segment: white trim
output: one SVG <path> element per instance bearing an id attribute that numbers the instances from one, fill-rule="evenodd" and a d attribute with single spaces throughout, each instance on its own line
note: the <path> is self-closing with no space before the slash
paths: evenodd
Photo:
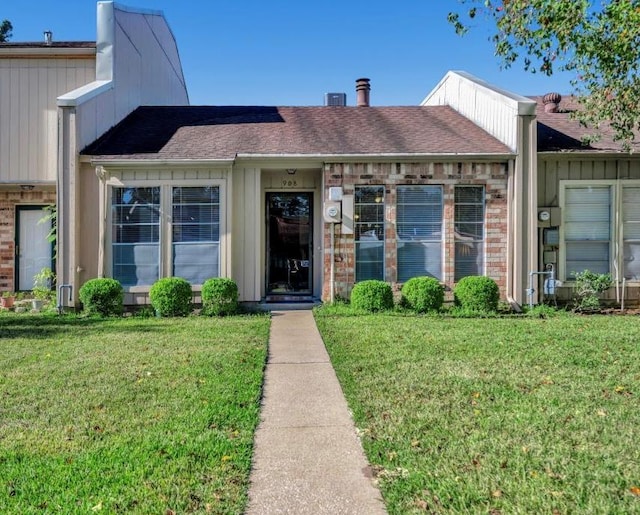
<path id="1" fill-rule="evenodd" d="M 97 80 L 58 97 L 57 102 L 58 107 L 76 107 L 100 95 L 105 92 L 114 89 L 114 82 L 110 80 Z"/>
<path id="2" fill-rule="evenodd" d="M 616 232 L 615 221 L 616 211 L 619 209 L 617 195 L 618 197 L 618 189 L 616 185 L 619 181 L 615 179 L 589 180 L 559 180 L 559 186 L 558 199 L 561 216 L 561 220 L 559 230 L 558 269 L 558 278 L 563 281 L 568 285 L 574 284 L 567 274 L 566 267 L 565 218 L 566 191 L 567 187 L 572 187 L 607 186 L 611 188 L 610 234 L 612 235 L 609 241 L 611 245 L 609 252 L 609 273 L 613 274 L 614 262 L 619 257 L 614 253 L 615 237 Z"/>

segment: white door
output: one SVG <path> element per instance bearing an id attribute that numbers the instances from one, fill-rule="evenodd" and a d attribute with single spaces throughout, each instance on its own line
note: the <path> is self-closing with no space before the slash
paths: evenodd
<path id="1" fill-rule="evenodd" d="M 40 222 L 49 212 L 42 208 L 30 206 L 28 207 L 18 207 L 17 221 L 18 225 L 18 250 L 17 254 L 18 282 L 15 290 L 31 290 L 34 285 L 34 276 L 46 267 L 52 267 L 52 244 L 47 240 L 47 236 L 51 229 L 51 220 Z"/>

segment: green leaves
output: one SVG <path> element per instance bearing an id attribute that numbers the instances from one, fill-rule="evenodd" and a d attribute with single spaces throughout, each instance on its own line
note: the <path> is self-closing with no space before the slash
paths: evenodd
<path id="1" fill-rule="evenodd" d="M 628 151 L 634 139 L 634 131 L 640 129 L 640 113 L 637 107 L 640 103 L 640 3 L 636 0 L 612 0 L 600 2 L 585 0 L 460 0 L 464 4 L 471 5 L 466 14 L 467 20 L 461 20 L 460 13 L 450 13 L 448 19 L 458 34 L 464 34 L 469 29 L 471 20 L 475 21 L 481 12 L 494 26 L 491 39 L 494 43 L 497 55 L 506 69 L 521 59 L 525 70 L 550 75 L 557 71 L 574 71 L 577 77 L 571 82 L 580 98 L 582 109 L 576 113 L 576 118 L 584 125 L 597 128 L 602 124 L 610 124 L 615 134 L 614 138 Z"/>

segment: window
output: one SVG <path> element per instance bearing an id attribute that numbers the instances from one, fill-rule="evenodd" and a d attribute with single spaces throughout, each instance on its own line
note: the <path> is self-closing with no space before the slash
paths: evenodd
<path id="1" fill-rule="evenodd" d="M 172 193 L 173 202 L 172 209 L 173 276 L 181 277 L 193 284 L 203 284 L 205 280 L 219 275 L 220 208 L 219 186 L 207 186 L 205 187 L 174 187 Z"/>
<path id="2" fill-rule="evenodd" d="M 454 281 L 458 281 L 464 277 L 468 276 L 483 275 L 484 267 L 484 218 L 485 196 L 483 186 L 456 186 L 454 196 L 454 224 L 455 262 Z"/>
<path id="3" fill-rule="evenodd" d="M 623 219 L 623 276 L 628 280 L 640 280 L 640 187 L 632 186 L 623 187 L 622 201 Z"/>
<path id="4" fill-rule="evenodd" d="M 355 254 L 356 268 L 355 275 L 356 281 L 360 281 L 372 279 L 384 280 L 384 241 L 385 235 L 384 216 L 385 210 L 383 186 L 364 186 L 355 188 L 355 211 L 354 215 L 355 229 Z"/>
<path id="5" fill-rule="evenodd" d="M 443 211 L 443 194 L 441 186 L 397 186 L 397 245 L 398 267 L 398 282 L 404 282 L 413 277 L 422 276 L 429 276 L 442 280 L 442 233 Z"/>
<path id="6" fill-rule="evenodd" d="M 113 277 L 126 287 L 152 284 L 159 278 L 160 207 L 160 187 L 148 187 L 146 188 L 113 188 L 112 199 L 112 269 Z"/>
<path id="7" fill-rule="evenodd" d="M 612 225 L 612 187 L 608 185 L 600 185 L 588 186 L 582 185 L 566 185 L 564 192 L 564 214 L 565 275 L 569 278 L 573 278 L 577 272 L 588 270 L 597 273 L 609 273 L 610 269 Z"/>
<path id="8" fill-rule="evenodd" d="M 114 186 L 111 191 L 111 275 L 126 288 L 151 285 L 161 277 L 167 275 L 182 277 L 194 285 L 201 285 L 206 279 L 220 276 L 221 187 L 217 185 L 195 186 L 177 186 L 173 183 L 148 187 L 126 187 Z"/>

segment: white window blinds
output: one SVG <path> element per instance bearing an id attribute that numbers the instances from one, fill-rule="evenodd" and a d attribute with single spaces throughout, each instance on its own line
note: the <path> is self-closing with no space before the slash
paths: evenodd
<path id="1" fill-rule="evenodd" d="M 159 278 L 160 196 L 160 187 L 149 187 L 147 188 L 113 188 L 112 193 L 111 211 L 112 217 L 112 275 L 125 287 L 140 285 L 151 285 Z"/>
<path id="2" fill-rule="evenodd" d="M 354 215 L 356 267 L 355 277 L 357 281 L 373 279 L 384 280 L 384 251 L 385 229 L 384 217 L 385 209 L 383 186 L 364 186 L 355 188 L 355 211 Z"/>
<path id="3" fill-rule="evenodd" d="M 622 195 L 623 223 L 623 276 L 628 280 L 640 280 L 640 187 L 624 187 Z"/>
<path id="4" fill-rule="evenodd" d="M 172 192 L 172 231 L 173 253 L 173 276 L 181 277 L 193 284 L 203 284 L 208 278 L 219 277 L 220 229 L 220 207 L 219 186 L 205 186 L 203 187 L 173 187 Z"/>
<path id="5" fill-rule="evenodd" d="M 485 210 L 484 186 L 456 186 L 455 191 L 454 235 L 455 239 L 455 267 L 454 278 L 456 282 L 467 276 L 483 275 L 484 267 L 484 238 L 485 228 L 484 224 Z"/>
<path id="6" fill-rule="evenodd" d="M 442 249 L 443 195 L 441 186 L 397 186 L 397 205 L 396 226 L 397 242 L 398 282 L 404 282 L 413 277 L 422 276 L 429 276 L 442 280 Z"/>
<path id="7" fill-rule="evenodd" d="M 564 235 L 566 256 L 565 263 L 565 269 L 567 277 L 574 277 L 576 273 L 588 270 L 597 273 L 610 273 L 611 243 L 611 214 L 612 190 L 609 185 L 603 186 L 567 186 L 565 190 L 564 221 Z"/>

